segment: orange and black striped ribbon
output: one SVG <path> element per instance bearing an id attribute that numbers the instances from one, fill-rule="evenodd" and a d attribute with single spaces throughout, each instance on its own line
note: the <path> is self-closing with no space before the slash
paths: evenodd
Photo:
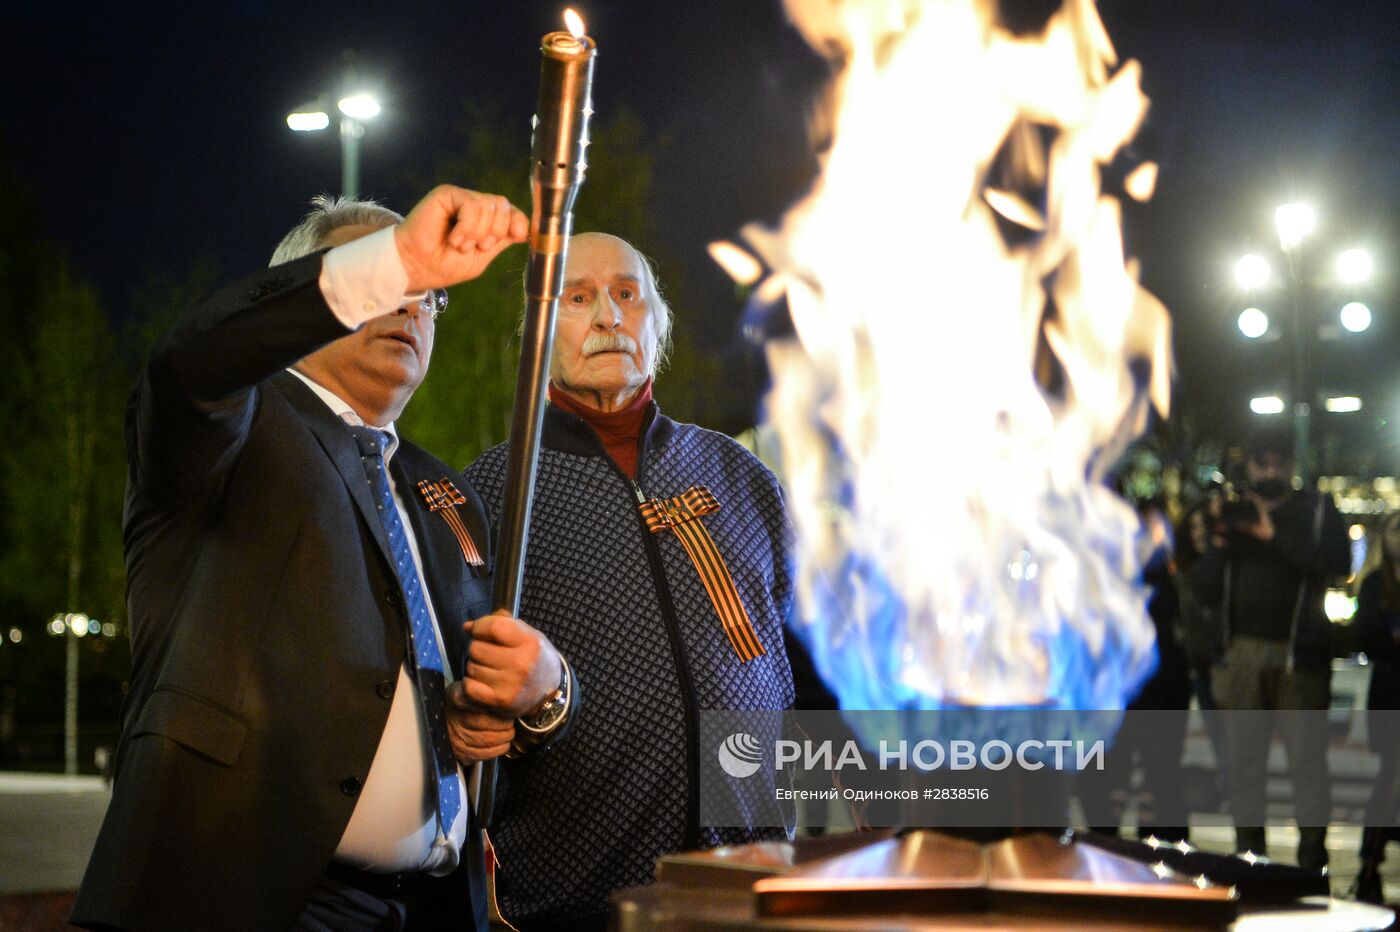
<path id="1" fill-rule="evenodd" d="M 465 560 L 469 565 L 482 566 L 484 562 L 476 545 L 457 511 L 456 506 L 464 504 L 466 499 L 450 480 L 445 477 L 437 481 L 423 480 L 418 482 L 418 488 L 429 509 L 442 517 L 456 538 L 462 551 Z"/>
<path id="2" fill-rule="evenodd" d="M 766 653 L 735 587 L 727 566 L 703 523 L 697 520 L 700 516 L 718 511 L 721 506 L 705 486 L 693 486 L 680 496 L 667 499 L 653 499 L 639 504 L 648 529 L 654 533 L 674 531 L 694 564 L 733 648 L 742 661 L 746 662 Z"/>

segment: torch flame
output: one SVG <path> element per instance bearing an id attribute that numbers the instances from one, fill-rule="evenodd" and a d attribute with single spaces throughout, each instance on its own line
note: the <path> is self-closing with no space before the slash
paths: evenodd
<path id="1" fill-rule="evenodd" d="M 586 33 L 585 24 L 581 17 L 576 11 L 571 8 L 566 8 L 563 14 L 567 30 L 576 38 L 582 38 Z"/>
<path id="2" fill-rule="evenodd" d="M 788 14 L 814 47 L 829 51 L 840 66 L 832 99 L 834 136 L 813 191 L 789 212 L 777 232 L 750 225 L 743 236 L 773 273 L 754 293 L 771 299 L 779 281 L 797 337 L 767 344 L 774 383 L 767 401 L 798 536 L 800 631 L 844 708 L 940 708 L 963 705 L 1121 709 L 1153 666 L 1153 634 L 1140 575 L 1146 540 L 1134 512 L 1103 480 L 1128 442 L 1145 426 L 1149 403 L 1165 413 L 1169 392 L 1169 326 L 1165 308 L 1141 287 L 1123 255 L 1119 202 L 1103 189 L 1106 168 L 1136 131 L 1147 110 L 1136 62 L 1120 66 L 1091 0 L 1066 0 L 1036 34 L 1012 34 L 983 0 L 787 0 Z M 1138 174 L 1132 196 L 1148 196 L 1151 185 Z"/>

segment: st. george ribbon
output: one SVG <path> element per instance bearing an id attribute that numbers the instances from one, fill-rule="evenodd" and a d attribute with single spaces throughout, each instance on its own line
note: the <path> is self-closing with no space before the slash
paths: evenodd
<path id="1" fill-rule="evenodd" d="M 495 560 L 493 608 L 518 617 L 528 539 L 528 523 L 536 476 L 538 452 L 558 300 L 561 294 L 573 205 L 585 174 L 595 45 L 577 14 L 568 9 L 564 15 L 570 31 L 555 31 L 543 36 L 539 95 L 533 126 L 532 155 L 532 208 L 521 355 L 517 375 L 508 460 Z M 497 760 L 482 763 L 472 789 L 473 808 L 480 828 L 488 827 L 493 807 Z"/>

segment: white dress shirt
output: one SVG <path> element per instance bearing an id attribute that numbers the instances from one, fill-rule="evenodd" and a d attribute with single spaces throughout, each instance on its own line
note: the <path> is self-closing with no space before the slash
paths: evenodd
<path id="1" fill-rule="evenodd" d="M 457 775 L 463 805 L 447 837 L 438 836 L 432 777 L 436 770 L 423 708 L 406 657 L 399 670 L 396 688 L 379 746 L 350 820 L 335 852 L 336 859 L 356 868 L 387 873 L 422 871 L 437 875 L 449 874 L 457 865 L 466 836 L 468 813 L 466 785 L 459 765 Z M 350 329 L 372 318 L 396 310 L 413 297 L 405 294 L 407 279 L 394 244 L 392 227 L 384 229 L 328 251 L 318 284 L 334 314 Z M 367 426 L 345 400 L 292 369 L 339 418 L 354 426 Z M 424 577 L 418 544 L 403 499 L 390 471 L 390 485 L 421 584 Z M 431 596 L 425 599 L 446 670 L 446 653 Z M 385 455 L 386 470 L 399 444 L 393 424 L 383 428 L 391 436 Z"/>

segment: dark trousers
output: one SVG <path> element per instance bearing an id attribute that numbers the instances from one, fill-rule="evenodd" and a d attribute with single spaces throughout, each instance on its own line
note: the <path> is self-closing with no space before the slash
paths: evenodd
<path id="1" fill-rule="evenodd" d="M 439 930 L 473 930 L 474 920 L 470 896 L 465 883 L 455 876 L 400 875 L 408 879 L 402 886 L 391 884 L 387 875 L 375 875 L 333 865 L 321 880 L 290 932 L 435 932 Z"/>
<path id="2" fill-rule="evenodd" d="M 1102 771 L 1087 770 L 1077 776 L 1076 788 L 1091 830 L 1111 834 L 1118 834 L 1134 767 L 1142 769 L 1142 789 L 1150 801 L 1140 815 L 1139 838 L 1152 835 L 1165 840 L 1180 841 L 1188 838 L 1187 817 L 1180 762 L 1187 727 L 1188 711 L 1182 710 L 1130 711 L 1106 757 Z"/>
<path id="3" fill-rule="evenodd" d="M 1293 788 L 1295 815 L 1305 846 L 1320 849 L 1330 817 L 1331 799 L 1327 757 L 1326 710 L 1330 703 L 1330 666 L 1287 669 L 1288 643 L 1239 637 L 1234 638 L 1213 675 L 1215 698 L 1225 717 L 1227 791 L 1239 842 L 1256 851 L 1262 846 L 1265 817 L 1267 762 L 1277 712 L 1294 712 L 1280 720 L 1279 735 L 1284 747 Z M 1316 711 L 1316 715 L 1295 714 L 1307 710 Z"/>
<path id="4" fill-rule="evenodd" d="M 1393 741 L 1380 751 L 1381 766 L 1375 779 L 1365 812 L 1365 824 L 1360 853 L 1361 858 L 1379 863 L 1384 860 L 1386 843 L 1399 837 L 1395 824 L 1400 812 L 1400 743 Z"/>

